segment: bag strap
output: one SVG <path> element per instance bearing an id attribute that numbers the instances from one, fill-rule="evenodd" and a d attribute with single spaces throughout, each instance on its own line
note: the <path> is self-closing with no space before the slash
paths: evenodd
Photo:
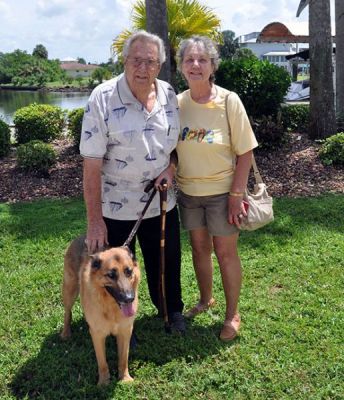
<path id="1" fill-rule="evenodd" d="M 254 176 L 256 184 L 261 183 L 263 183 L 263 181 L 260 173 L 256 163 L 255 157 L 253 151 L 252 153 L 252 167 L 254 172 Z M 228 128 L 229 139 L 231 144 L 232 144 L 231 139 L 231 128 L 229 120 L 228 111 L 228 100 L 229 94 L 227 94 L 225 98 L 225 111 Z"/>

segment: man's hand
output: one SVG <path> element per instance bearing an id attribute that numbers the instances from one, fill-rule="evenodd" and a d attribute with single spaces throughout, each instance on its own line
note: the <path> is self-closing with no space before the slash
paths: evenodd
<path id="1" fill-rule="evenodd" d="M 99 220 L 99 221 L 88 224 L 86 240 L 87 249 L 89 254 L 94 254 L 95 252 L 102 251 L 104 247 L 108 245 L 107 230 L 106 225 L 103 219 Z"/>

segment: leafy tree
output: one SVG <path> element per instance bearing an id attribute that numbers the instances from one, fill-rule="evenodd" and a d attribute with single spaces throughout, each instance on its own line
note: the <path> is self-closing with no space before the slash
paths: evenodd
<path id="1" fill-rule="evenodd" d="M 111 78 L 112 76 L 112 72 L 107 69 L 103 67 L 99 67 L 92 72 L 92 79 L 97 80 L 100 84 L 101 82 L 102 84 L 103 80 L 107 80 Z"/>
<path id="2" fill-rule="evenodd" d="M 236 51 L 239 47 L 237 40 L 235 40 L 235 33 L 230 30 L 226 30 L 222 32 L 223 38 L 223 42 L 224 43 L 219 46 L 219 54 L 221 59 L 223 60 L 232 58 Z"/>
<path id="3" fill-rule="evenodd" d="M 16 85 L 33 85 L 42 86 L 47 82 L 57 80 L 63 78 L 63 71 L 58 60 L 49 60 L 42 58 L 33 56 L 28 54 L 24 51 L 16 50 L 13 52 L 0 55 L 0 83 L 12 83 Z"/>
<path id="4" fill-rule="evenodd" d="M 32 53 L 33 56 L 36 57 L 44 59 L 48 59 L 48 52 L 44 45 L 41 44 L 37 44 Z"/>
<path id="5" fill-rule="evenodd" d="M 257 60 L 258 59 L 251 49 L 247 48 L 237 48 L 233 56 L 233 58 L 234 60 L 245 59 Z"/>
<path id="6" fill-rule="evenodd" d="M 78 63 L 82 64 L 86 64 L 86 62 L 84 58 L 80 57 L 78 57 L 77 60 Z"/>

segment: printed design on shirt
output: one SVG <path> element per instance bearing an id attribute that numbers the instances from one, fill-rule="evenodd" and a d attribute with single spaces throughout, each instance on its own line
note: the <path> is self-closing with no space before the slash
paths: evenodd
<path id="1" fill-rule="evenodd" d="M 110 147 L 117 146 L 121 144 L 121 142 L 117 139 L 111 136 L 109 136 L 108 141 L 108 142 L 107 146 Z"/>
<path id="2" fill-rule="evenodd" d="M 118 183 L 118 188 L 122 190 L 128 189 L 130 186 L 131 182 L 129 180 L 121 179 L 120 180 Z"/>
<path id="3" fill-rule="evenodd" d="M 107 181 L 104 181 L 104 192 L 107 193 L 113 188 L 117 186 L 117 183 L 113 181 L 109 180 L 105 180 Z"/>
<path id="4" fill-rule="evenodd" d="M 197 129 L 190 129 L 189 127 L 185 127 L 182 131 L 181 135 L 179 135 L 179 141 L 192 140 L 194 140 L 200 143 L 200 142 L 204 141 L 208 143 L 213 143 L 214 139 L 214 131 L 212 130 L 207 130 L 203 128 Z"/>
<path id="5" fill-rule="evenodd" d="M 125 160 L 125 161 L 129 163 L 134 161 L 134 158 L 130 155 L 126 157 Z"/>
<path id="6" fill-rule="evenodd" d="M 155 161 L 157 158 L 155 150 L 150 151 L 152 152 L 146 154 L 145 159 L 147 161 Z"/>
<path id="7" fill-rule="evenodd" d="M 90 106 L 88 103 L 85 108 L 85 113 L 89 113 L 90 111 Z"/>
<path id="8" fill-rule="evenodd" d="M 174 114 L 173 110 L 166 110 L 165 113 L 168 118 L 172 118 L 174 115 Z"/>
<path id="9" fill-rule="evenodd" d="M 122 204 L 126 204 L 130 202 L 129 201 L 128 198 L 125 197 L 121 199 Z"/>
<path id="10" fill-rule="evenodd" d="M 125 168 L 128 164 L 125 160 L 115 159 L 115 167 L 117 170 L 121 170 Z"/>
<path id="11" fill-rule="evenodd" d="M 110 204 L 110 210 L 114 213 L 119 210 L 123 207 L 123 204 L 122 203 L 111 201 L 113 202 L 108 203 Z"/>
<path id="12" fill-rule="evenodd" d="M 85 140 L 88 141 L 93 135 L 94 134 L 90 131 L 86 130 L 84 132 Z"/>
<path id="13" fill-rule="evenodd" d="M 132 142 L 134 135 L 136 131 L 134 130 L 130 130 L 122 132 L 122 134 L 129 144 Z"/>
<path id="14" fill-rule="evenodd" d="M 115 118 L 117 118 L 117 120 L 119 120 L 123 118 L 127 110 L 127 107 L 123 106 L 122 107 L 116 108 L 112 110 L 112 112 Z"/>
<path id="15" fill-rule="evenodd" d="M 150 197 L 150 194 L 149 193 L 145 193 L 140 199 L 140 202 L 145 203 L 147 203 Z"/>
<path id="16" fill-rule="evenodd" d="M 157 159 L 155 150 L 154 150 L 152 138 L 154 134 L 155 131 L 154 126 L 149 124 L 143 130 L 144 141 L 146 145 L 148 148 L 148 152 L 145 157 L 145 160 L 148 161 L 153 161 Z"/>

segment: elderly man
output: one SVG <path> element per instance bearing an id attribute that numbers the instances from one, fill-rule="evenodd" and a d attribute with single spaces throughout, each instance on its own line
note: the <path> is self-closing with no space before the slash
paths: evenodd
<path id="1" fill-rule="evenodd" d="M 157 188 L 161 188 L 160 182 L 165 178 L 168 186 L 166 225 L 166 243 L 165 248 L 166 262 L 165 281 L 167 310 L 171 329 L 184 334 L 185 324 L 182 314 L 183 304 L 181 297 L 180 268 L 181 261 L 180 248 L 179 219 L 172 183 L 175 171 L 175 166 L 171 154 L 176 147 L 179 131 L 179 120 L 176 96 L 171 86 L 167 83 L 157 79 L 161 66 L 165 60 L 164 42 L 157 36 L 140 30 L 126 41 L 123 51 L 125 73 L 94 88 L 86 107 L 82 128 L 80 151 L 84 159 L 84 196 L 87 212 L 87 244 L 90 254 L 108 244 L 113 247 L 120 246 L 126 241 L 149 196 L 143 191 L 149 181 L 154 180 Z M 159 301 L 160 214 L 159 196 L 155 196 L 137 232 L 137 236 L 144 260 L 150 296 L 154 305 L 161 311 Z M 129 247 L 135 255 L 135 237 Z"/>

